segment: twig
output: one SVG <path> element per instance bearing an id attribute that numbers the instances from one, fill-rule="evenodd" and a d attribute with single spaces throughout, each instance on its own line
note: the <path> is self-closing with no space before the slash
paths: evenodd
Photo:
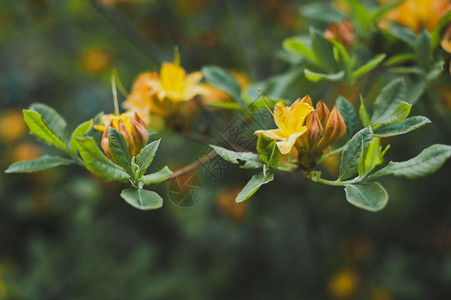
<path id="1" fill-rule="evenodd" d="M 213 151 L 211 152 L 200 159 L 180 169 L 175 171 L 169 178 L 170 179 L 172 179 L 189 172 L 193 170 L 199 166 L 207 162 L 212 159 L 217 155 L 216 152 Z"/>

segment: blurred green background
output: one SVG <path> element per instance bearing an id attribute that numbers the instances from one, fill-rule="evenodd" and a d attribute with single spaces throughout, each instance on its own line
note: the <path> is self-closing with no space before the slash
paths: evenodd
<path id="1" fill-rule="evenodd" d="M 238 205 L 233 202 L 235 194 L 253 173 L 234 169 L 227 170 L 217 182 L 200 167 L 191 177 L 183 178 L 198 188 L 197 204 L 182 208 L 169 200 L 168 191 L 184 188 L 173 182 L 159 185 L 156 189 L 166 201 L 161 210 L 145 212 L 136 210 L 120 199 L 121 185 L 105 183 L 77 167 L 59 168 L 31 175 L 0 175 L 0 299 L 370 299 L 379 300 L 402 299 L 449 299 L 451 292 L 451 200 L 449 189 L 451 168 L 449 162 L 436 173 L 421 180 L 390 178 L 383 182 L 391 196 L 388 206 L 378 214 L 367 212 L 347 204 L 342 190 L 307 182 L 295 174 L 277 176 L 275 183 L 266 187 L 247 203 Z M 283 39 L 306 30 L 308 23 L 298 13 L 299 7 L 310 1 L 267 0 L 245 1 L 183 0 L 91 0 L 2 0 L 0 6 L 0 169 L 4 170 L 12 162 L 34 158 L 50 150 L 28 135 L 19 111 L 34 102 L 46 103 L 56 108 L 73 126 L 92 117 L 100 111 L 111 113 L 113 109 L 110 85 L 110 73 L 115 67 L 128 90 L 139 72 L 158 68 L 162 60 L 172 60 L 174 45 L 179 46 L 184 67 L 190 72 L 211 64 L 242 72 L 256 83 L 291 67 L 279 56 Z M 451 143 L 449 123 L 438 122 L 421 103 L 416 109 L 436 123 L 392 141 L 390 159 L 401 160 L 414 156 L 423 148 L 433 143 Z M 155 168 L 166 164 L 175 169 L 196 159 L 206 146 L 164 130 Z M 309 84 L 303 78 L 294 80 L 295 88 L 280 92 L 284 98 L 298 97 L 308 93 L 331 104 L 330 86 Z M 448 121 L 450 103 L 441 109 Z"/>

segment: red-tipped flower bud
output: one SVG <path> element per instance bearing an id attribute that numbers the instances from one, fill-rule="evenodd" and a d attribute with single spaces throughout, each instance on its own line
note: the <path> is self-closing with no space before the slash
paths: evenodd
<path id="1" fill-rule="evenodd" d="M 312 101 L 309 95 L 304 96 L 302 99 L 297 99 L 295 103 L 299 103 L 298 102 L 302 103 L 306 103 L 312 106 L 313 106 Z"/>
<path id="2" fill-rule="evenodd" d="M 346 126 L 343 119 L 335 105 L 331 112 L 325 127 L 324 130 L 324 134 L 317 146 L 318 149 L 325 149 L 329 145 L 335 142 L 341 138 L 345 134 L 346 130 Z"/>
<path id="3" fill-rule="evenodd" d="M 355 34 L 354 27 L 351 22 L 347 20 L 343 20 L 342 23 L 332 22 L 329 26 L 324 33 L 325 38 L 331 40 L 336 40 L 349 49 L 353 47 L 355 43 Z"/>

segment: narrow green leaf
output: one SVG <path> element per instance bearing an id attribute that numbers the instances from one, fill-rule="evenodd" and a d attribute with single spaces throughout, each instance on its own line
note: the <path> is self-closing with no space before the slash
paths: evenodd
<path id="1" fill-rule="evenodd" d="M 140 178 L 144 175 L 146 171 L 153 161 L 161 139 L 159 139 L 150 143 L 143 148 L 137 156 L 136 159 L 137 165 L 138 165 L 140 169 L 138 174 L 138 178 Z"/>
<path id="2" fill-rule="evenodd" d="M 451 21 L 451 10 L 450 10 L 442 17 L 437 25 L 431 34 L 431 41 L 433 49 L 435 49 L 439 44 L 441 39 L 441 35 L 442 31 L 446 25 L 447 26 Z"/>
<path id="3" fill-rule="evenodd" d="M 389 199 L 388 194 L 384 188 L 379 182 L 373 182 L 368 184 L 364 184 L 346 185 L 345 190 L 347 201 L 353 205 L 362 209 L 370 211 L 375 212 L 379 211 L 385 207 Z"/>
<path id="4" fill-rule="evenodd" d="M 360 67 L 352 73 L 352 78 L 355 79 L 369 72 L 379 65 L 385 58 L 386 56 L 386 54 L 379 54 L 373 58 L 368 62 Z"/>
<path id="5" fill-rule="evenodd" d="M 404 120 L 399 123 L 390 125 L 382 126 L 376 130 L 375 129 L 374 135 L 381 137 L 386 137 L 399 135 L 404 134 L 419 128 L 432 122 L 428 118 L 421 116 L 416 116 L 414 117 L 408 118 Z"/>
<path id="6" fill-rule="evenodd" d="M 131 159 L 127 143 L 124 136 L 117 130 L 113 127 L 109 127 L 108 134 L 108 146 L 112 157 L 114 162 L 125 170 L 128 174 L 132 176 L 131 163 Z"/>
<path id="7" fill-rule="evenodd" d="M 401 40 L 412 46 L 414 45 L 416 38 L 416 36 L 414 32 L 407 27 L 402 26 L 395 23 L 390 23 L 390 25 L 388 31 L 391 34 Z"/>
<path id="8" fill-rule="evenodd" d="M 241 98 L 241 88 L 239 84 L 233 76 L 222 68 L 215 66 L 207 66 L 202 68 L 202 72 L 206 79 L 209 83 L 225 92 L 237 103 L 242 107 L 246 106 L 244 102 Z"/>
<path id="9" fill-rule="evenodd" d="M 250 152 L 236 152 L 214 145 L 210 145 L 214 150 L 217 154 L 227 161 L 234 164 L 239 164 L 241 168 L 251 169 L 262 168 L 263 164 L 258 155 L 254 153 Z"/>
<path id="10" fill-rule="evenodd" d="M 370 173 L 377 166 L 383 163 L 383 155 L 382 148 L 380 145 L 380 139 L 376 137 L 369 143 L 369 144 L 368 148 L 362 161 L 359 161 L 359 172 L 359 176 L 364 176 Z M 361 162 L 362 165 L 360 165 Z"/>
<path id="11" fill-rule="evenodd" d="M 151 210 L 161 208 L 163 204 L 163 200 L 160 195 L 155 192 L 142 189 L 124 189 L 121 193 L 121 197 L 129 204 L 135 208 L 142 210 Z"/>
<path id="12" fill-rule="evenodd" d="M 156 184 L 166 180 L 173 174 L 173 171 L 171 170 L 166 166 L 160 170 L 154 173 L 149 174 L 142 177 L 142 181 L 145 185 Z"/>
<path id="13" fill-rule="evenodd" d="M 30 106 L 30 110 L 36 111 L 41 115 L 44 122 L 61 140 L 66 142 L 68 137 L 67 134 L 67 124 L 64 118 L 55 110 L 49 106 L 41 103 L 35 103 Z"/>
<path id="14" fill-rule="evenodd" d="M 122 168 L 116 165 L 109 160 L 98 147 L 93 138 L 90 137 L 77 138 L 79 152 L 85 164 L 87 169 L 97 175 L 103 178 L 107 181 L 125 181 L 131 177 L 125 173 Z"/>
<path id="15" fill-rule="evenodd" d="M 236 201 L 237 203 L 242 202 L 250 198 L 261 186 L 270 182 L 274 179 L 274 173 L 270 172 L 269 171 L 266 175 L 262 174 L 254 175 L 237 196 Z"/>
<path id="16" fill-rule="evenodd" d="M 339 172 L 339 180 L 343 180 L 348 178 L 352 176 L 358 172 L 358 163 L 362 152 L 366 152 L 369 143 L 373 137 L 373 133 L 370 127 L 365 127 L 354 135 L 348 143 L 342 154 L 340 167 Z"/>
<path id="17" fill-rule="evenodd" d="M 423 150 L 420 154 L 413 158 L 403 162 L 394 162 L 390 161 L 388 165 L 373 174 L 372 177 L 382 176 L 386 175 L 403 176 L 409 178 L 416 178 L 428 175 L 439 169 L 451 155 L 451 146 L 439 144 L 435 144 Z"/>
<path id="18" fill-rule="evenodd" d="M 336 106 L 344 120 L 346 127 L 346 133 L 348 137 L 348 139 L 354 135 L 357 132 L 358 128 L 358 118 L 353 106 L 348 100 L 341 96 L 339 96 L 336 101 Z"/>
<path id="19" fill-rule="evenodd" d="M 241 110 L 241 106 L 234 102 L 219 102 L 215 103 L 207 103 L 207 106 L 218 109 L 231 110 Z"/>
<path id="20" fill-rule="evenodd" d="M 90 120 L 85 122 L 79 125 L 73 132 L 71 136 L 70 143 L 70 149 L 73 155 L 76 156 L 77 154 L 77 138 L 82 137 L 89 132 L 92 127 L 93 123 L 93 119 Z"/>
<path id="21" fill-rule="evenodd" d="M 376 99 L 374 103 L 374 112 L 371 121 L 372 124 L 382 123 L 385 119 L 391 115 L 393 111 L 397 108 L 400 103 L 406 100 L 406 86 L 404 80 L 401 78 L 399 78 L 390 83 L 383 88 L 381 92 Z"/>
<path id="22" fill-rule="evenodd" d="M 426 30 L 423 30 L 416 38 L 414 47 L 417 57 L 417 59 L 421 67 L 425 70 L 429 70 L 431 67 L 433 58 L 432 55 L 432 49 L 431 38 L 429 34 Z"/>
<path id="23" fill-rule="evenodd" d="M 299 38 L 297 37 L 290 37 L 292 38 L 288 38 L 283 41 L 283 47 L 287 52 L 298 55 L 307 59 L 313 62 L 315 61 L 315 56 L 313 52 L 312 52 L 307 44 Z"/>
<path id="24" fill-rule="evenodd" d="M 386 14 L 391 11 L 405 1 L 406 0 L 394 0 L 396 1 L 389 2 L 386 4 L 380 5 L 372 14 L 372 18 L 374 23 L 375 21 L 375 24 L 377 20 Z"/>
<path id="25" fill-rule="evenodd" d="M 363 97 L 361 95 L 360 97 L 360 103 L 359 114 L 361 122 L 364 127 L 371 126 L 371 119 L 369 115 L 365 105 L 365 101 Z"/>
<path id="26" fill-rule="evenodd" d="M 377 121 L 374 125 L 374 129 L 378 128 L 383 125 L 387 125 L 396 124 L 407 118 L 407 117 L 410 113 L 411 107 L 413 105 L 411 105 L 406 102 L 401 102 L 390 115 L 383 119 L 381 120 L 384 120 L 378 123 Z"/>
<path id="27" fill-rule="evenodd" d="M 323 35 L 322 33 L 315 29 L 311 28 L 310 27 L 311 45 L 311 49 L 314 54 L 316 58 L 315 63 L 319 66 L 330 73 L 336 73 L 338 70 L 338 66 L 335 60 L 332 46 Z"/>
<path id="28" fill-rule="evenodd" d="M 278 165 L 280 160 L 280 152 L 277 146 L 275 141 L 267 137 L 263 134 L 260 134 L 258 138 L 257 145 L 257 151 L 259 155 L 259 156 L 263 162 L 272 168 L 277 168 Z"/>
<path id="29" fill-rule="evenodd" d="M 65 143 L 51 130 L 43 120 L 41 115 L 37 112 L 32 110 L 23 110 L 24 120 L 30 130 L 30 133 L 34 135 L 44 141 L 64 151 L 67 151 L 67 147 Z"/>
<path id="30" fill-rule="evenodd" d="M 345 74 L 343 70 L 337 73 L 333 74 L 326 74 L 314 72 L 307 69 L 304 69 L 304 73 L 306 78 L 310 81 L 315 82 L 322 80 L 330 81 L 334 82 L 339 81 L 343 79 Z"/>
<path id="31" fill-rule="evenodd" d="M 45 170 L 59 166 L 69 165 L 75 162 L 70 159 L 63 158 L 58 156 L 53 156 L 45 155 L 34 160 L 21 161 L 13 164 L 4 172 L 7 173 L 28 173 L 37 172 Z"/>

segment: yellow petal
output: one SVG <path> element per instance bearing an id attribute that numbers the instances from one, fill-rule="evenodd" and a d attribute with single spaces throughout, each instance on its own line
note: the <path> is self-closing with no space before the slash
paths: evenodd
<path id="1" fill-rule="evenodd" d="M 169 91 L 174 91 L 181 92 L 184 88 L 185 74 L 185 70 L 181 67 L 175 64 L 171 63 L 163 63 L 160 72 L 160 76 L 163 89 Z"/>
<path id="2" fill-rule="evenodd" d="M 277 145 L 281 153 L 282 154 L 286 154 L 290 152 L 296 141 L 298 137 L 305 133 L 307 131 L 307 127 L 303 127 L 301 131 L 293 134 L 291 135 L 287 138 L 282 140 L 283 141 L 276 142 Z"/>
<path id="3" fill-rule="evenodd" d="M 185 81 L 186 87 L 197 84 L 203 77 L 203 76 L 202 72 L 198 71 L 196 72 L 194 72 L 187 75 Z"/>
<path id="4" fill-rule="evenodd" d="M 280 129 L 273 129 L 271 130 L 259 130 L 255 132 L 256 135 L 263 134 L 269 138 L 275 140 L 280 140 L 285 139 L 285 137 Z"/>
<path id="5" fill-rule="evenodd" d="M 277 127 L 281 129 L 282 131 L 286 132 L 287 129 L 285 123 L 286 125 L 286 109 L 283 103 L 284 102 L 279 102 L 275 105 L 274 110 L 274 122 L 276 123 Z"/>
<path id="6" fill-rule="evenodd" d="M 301 102 L 299 103 L 298 103 L 292 108 L 289 123 L 289 127 L 291 131 L 292 132 L 296 132 L 300 131 L 303 125 L 305 119 L 314 109 L 312 106 L 306 103 L 302 102 Z"/>

